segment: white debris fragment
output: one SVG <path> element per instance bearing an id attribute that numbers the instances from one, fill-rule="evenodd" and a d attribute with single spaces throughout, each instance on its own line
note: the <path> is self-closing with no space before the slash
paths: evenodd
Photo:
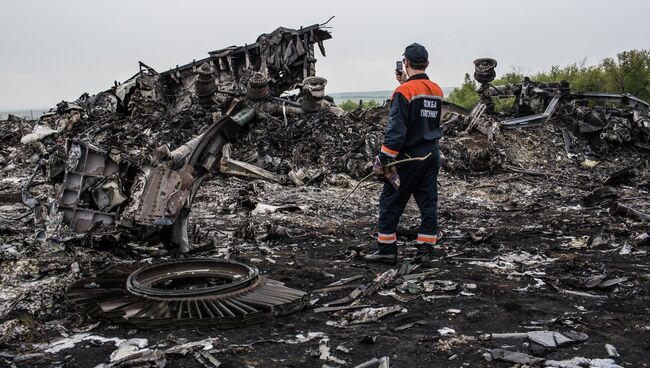
<path id="1" fill-rule="evenodd" d="M 80 333 L 82 334 L 77 334 L 52 342 L 48 345 L 43 346 L 43 348 L 47 347 L 44 351 L 47 353 L 57 353 L 63 350 L 73 348 L 77 344 L 83 341 L 98 341 L 104 343 L 113 342 L 117 347 L 126 340 L 114 337 L 112 338 L 108 338 L 96 335 L 92 335 L 88 333 Z"/>
<path id="2" fill-rule="evenodd" d="M 328 344 L 329 340 L 330 339 L 326 337 L 322 339 L 321 339 L 319 343 L 319 351 L 320 355 L 319 359 L 326 361 L 332 362 L 337 364 L 342 365 L 346 364 L 346 361 L 337 358 L 330 353 L 330 348 Z"/>
<path id="3" fill-rule="evenodd" d="M 446 292 L 450 291 L 454 291 L 458 289 L 459 285 L 455 282 L 450 280 L 427 280 L 423 282 L 424 291 L 428 293 L 438 291 Z"/>
<path id="4" fill-rule="evenodd" d="M 133 338 L 122 342 L 123 343 L 118 344 L 117 348 L 110 356 L 110 361 L 114 362 L 122 360 L 128 360 L 129 357 L 140 352 L 140 350 L 146 347 L 148 343 L 148 339 L 137 338 Z"/>
<path id="5" fill-rule="evenodd" d="M 617 351 L 617 350 L 614 346 L 610 344 L 606 344 L 605 347 L 609 357 L 612 358 L 616 358 L 620 357 L 620 355 Z"/>
<path id="6" fill-rule="evenodd" d="M 268 214 L 276 212 L 279 207 L 279 206 L 268 205 L 260 203 L 258 203 L 255 208 L 251 211 L 251 215 L 261 215 Z"/>
<path id="7" fill-rule="evenodd" d="M 545 367 L 562 368 L 580 368 L 584 367 L 595 368 L 624 368 L 621 366 L 616 364 L 614 360 L 610 359 L 590 359 L 582 357 L 574 357 L 573 359 L 567 360 L 558 361 L 554 360 L 547 360 L 543 363 Z"/>
<path id="8" fill-rule="evenodd" d="M 452 295 L 424 295 L 423 297 L 422 295 L 422 300 L 429 302 L 436 302 L 437 300 L 444 299 L 450 299 L 456 297 Z"/>
<path id="9" fill-rule="evenodd" d="M 461 313 L 461 309 L 449 309 L 445 312 L 448 314 L 452 315 L 456 315 Z"/>
<path id="10" fill-rule="evenodd" d="M 283 205 L 277 206 L 260 203 L 257 203 L 256 207 L 251 211 L 251 215 L 255 216 L 256 215 L 265 215 L 270 214 L 281 211 L 294 212 L 300 211 L 304 211 L 306 209 L 302 206 L 290 205 Z"/>
<path id="11" fill-rule="evenodd" d="M 73 331 L 79 333 L 88 332 L 94 329 L 100 325 L 100 322 L 96 322 L 98 323 L 91 324 L 83 327 L 77 328 Z"/>
<path id="12" fill-rule="evenodd" d="M 179 354 L 184 355 L 195 348 L 200 347 L 204 351 L 210 350 L 214 348 L 214 344 L 219 338 L 210 338 L 212 337 L 204 339 L 174 346 L 170 348 L 165 351 L 166 354 Z"/>
<path id="13" fill-rule="evenodd" d="M 620 255 L 627 255 L 631 253 L 633 249 L 631 244 L 627 243 L 626 242 L 621 248 L 619 252 Z"/>
<path id="14" fill-rule="evenodd" d="M 561 246 L 571 248 L 575 249 L 579 249 L 586 248 L 588 243 L 589 237 L 587 236 L 576 238 L 578 237 L 566 237 L 571 240 Z"/>
<path id="15" fill-rule="evenodd" d="M 337 351 L 340 351 L 347 354 L 348 353 L 352 350 L 351 349 L 343 345 L 338 345 L 336 348 Z"/>
<path id="16" fill-rule="evenodd" d="M 287 340 L 281 340 L 281 342 L 284 342 L 290 344 L 297 344 L 307 342 L 317 338 L 324 338 L 325 334 L 322 332 L 309 332 L 305 335 L 306 334 L 299 334 L 295 336 L 295 339 Z"/>
<path id="17" fill-rule="evenodd" d="M 32 143 L 37 142 L 48 136 L 49 136 L 58 132 L 49 127 L 40 125 L 35 125 L 31 133 L 26 135 L 21 138 L 21 144 L 28 144 Z"/>
<path id="18" fill-rule="evenodd" d="M 529 268 L 533 268 L 549 264 L 555 261 L 556 259 L 543 256 L 544 255 L 534 255 L 527 252 L 522 252 L 518 253 L 511 253 L 499 256 L 490 261 L 472 261 L 467 263 L 491 269 L 498 273 L 503 272 L 507 272 L 514 275 L 523 274 L 515 271 L 521 266 L 526 266 Z M 524 274 L 529 274 L 535 276 L 532 272 L 528 271 Z"/>
<path id="19" fill-rule="evenodd" d="M 359 324 L 364 323 L 375 322 L 384 317 L 391 314 L 398 313 L 406 313 L 407 309 L 402 307 L 398 305 L 394 305 L 396 306 L 373 308 L 366 308 L 352 312 L 350 316 L 351 318 L 349 321 L 350 324 Z"/>
<path id="20" fill-rule="evenodd" d="M 447 336 L 456 334 L 456 331 L 453 329 L 446 327 L 444 327 L 437 330 L 438 334 L 442 336 Z"/>

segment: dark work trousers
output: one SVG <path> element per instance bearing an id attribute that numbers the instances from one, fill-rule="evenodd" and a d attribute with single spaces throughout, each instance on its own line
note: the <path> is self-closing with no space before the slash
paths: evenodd
<path id="1" fill-rule="evenodd" d="M 396 160 L 400 160 L 412 157 L 418 157 L 425 156 L 430 150 L 431 156 L 423 161 L 415 161 L 397 165 L 397 170 L 401 182 L 399 187 L 396 191 L 390 183 L 385 183 L 379 200 L 378 239 L 380 246 L 388 246 L 393 248 L 397 229 L 400 218 L 409 200 L 413 196 L 421 212 L 421 223 L 418 236 L 418 242 L 423 242 L 431 244 L 435 244 L 437 237 L 437 178 L 440 166 L 440 155 L 437 141 L 435 146 L 424 151 L 420 150 L 411 153 L 407 151 L 400 154 Z"/>

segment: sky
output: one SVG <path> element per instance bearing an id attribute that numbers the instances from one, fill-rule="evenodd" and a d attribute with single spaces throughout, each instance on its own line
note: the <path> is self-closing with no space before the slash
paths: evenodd
<path id="1" fill-rule="evenodd" d="M 576 62 L 596 64 L 602 59 L 630 49 L 650 49 L 650 0 L 503 0 L 395 1 L 373 0 L 326 1 L 262 0 L 233 1 L 163 0 L 98 1 L 94 0 L 3 0 L 0 4 L 0 110 L 50 107 L 62 100 L 74 100 L 84 92 L 96 93 L 109 88 L 116 81 L 124 81 L 137 72 L 140 60 L 160 71 L 208 56 L 207 51 L 254 42 L 259 34 L 271 32 L 279 26 L 296 28 L 326 21 L 331 16 L 336 16 L 329 24 L 334 38 L 325 42 L 327 57 L 318 56 L 317 74 L 328 79 L 327 92 L 341 92 L 391 90 L 396 87 L 393 70 L 406 45 L 416 41 L 426 46 L 430 56 L 429 76 L 441 86 L 452 87 L 461 84 L 465 73 L 473 71 L 473 60 L 480 57 L 492 57 L 498 61 L 497 74 L 516 69 L 526 74 Z"/>

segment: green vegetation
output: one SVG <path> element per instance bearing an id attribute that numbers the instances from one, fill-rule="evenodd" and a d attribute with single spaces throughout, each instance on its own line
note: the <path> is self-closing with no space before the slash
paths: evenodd
<path id="1" fill-rule="evenodd" d="M 339 107 L 345 111 L 349 112 L 355 110 L 359 108 L 366 109 L 374 108 L 379 106 L 379 102 L 378 104 L 375 100 L 364 101 L 363 100 L 361 104 L 358 102 L 353 101 L 349 99 L 348 100 L 342 103 L 338 104 L 338 108 Z"/>
<path id="2" fill-rule="evenodd" d="M 650 101 L 650 50 L 632 50 L 619 53 L 616 58 L 605 58 L 597 65 L 587 66 L 585 62 L 572 64 L 564 67 L 553 66 L 550 71 L 537 73 L 529 76 L 533 81 L 542 82 L 557 82 L 563 80 L 569 81 L 572 92 L 588 91 L 620 93 L 629 93 L 646 101 Z M 470 109 L 479 101 L 479 97 L 476 93 L 477 84 L 470 76 L 470 74 L 466 74 L 462 86 L 455 88 L 449 96 L 448 100 L 465 108 Z M 496 86 L 510 83 L 520 83 L 525 75 L 517 71 L 512 71 L 502 75 L 492 83 Z M 504 111 L 513 100 L 498 100 L 495 107 L 497 111 Z"/>
<path id="3" fill-rule="evenodd" d="M 479 97 L 476 92 L 477 84 L 471 77 L 469 73 L 465 73 L 464 81 L 461 87 L 456 87 L 450 94 L 447 99 L 449 101 L 453 103 L 463 107 L 469 110 L 479 101 Z"/>

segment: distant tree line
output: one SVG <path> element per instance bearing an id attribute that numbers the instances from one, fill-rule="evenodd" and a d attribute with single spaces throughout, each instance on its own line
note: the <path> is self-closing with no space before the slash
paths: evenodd
<path id="1" fill-rule="evenodd" d="M 367 109 L 374 108 L 380 106 L 379 103 L 374 100 L 362 101 L 364 100 L 354 101 L 349 99 L 342 103 L 338 104 L 338 106 L 345 111 L 352 111 L 360 108 L 363 109 Z"/>
<path id="2" fill-rule="evenodd" d="M 605 58 L 598 65 L 587 66 L 585 62 L 572 64 L 564 67 L 553 66 L 550 71 L 537 73 L 529 76 L 531 80 L 538 82 L 557 82 L 563 80 L 568 80 L 572 92 L 582 92 L 587 91 L 621 93 L 628 93 L 650 103 L 650 50 L 631 50 L 619 53 L 616 58 Z M 470 76 L 470 74 L 466 74 L 462 85 L 454 89 L 448 98 L 449 101 L 464 107 L 470 109 L 480 100 L 476 92 L 477 84 Z M 516 70 L 504 74 L 493 82 L 494 85 L 501 85 L 511 83 L 521 83 L 526 75 L 522 73 Z M 501 107 L 497 104 L 497 110 Z"/>

